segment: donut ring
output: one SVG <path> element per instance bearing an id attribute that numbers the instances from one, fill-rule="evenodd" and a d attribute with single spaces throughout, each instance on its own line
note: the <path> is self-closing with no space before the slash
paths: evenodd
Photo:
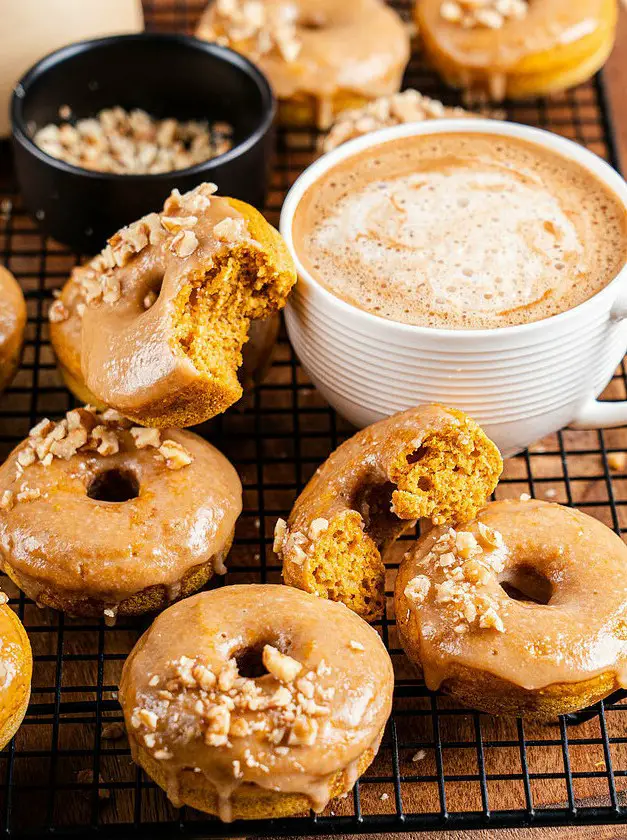
<path id="1" fill-rule="evenodd" d="M 198 594 L 164 611 L 138 642 L 125 663 L 119 689 L 133 759 L 164 789 L 175 806 L 188 805 L 219 816 L 224 820 L 288 816 L 311 808 L 321 812 L 332 797 L 347 792 L 375 757 L 392 704 L 393 672 L 389 656 L 377 633 L 342 605 L 325 602 L 288 587 L 273 585 L 236 585 Z"/>
<path id="2" fill-rule="evenodd" d="M 134 615 L 158 609 L 197 590 L 216 573 L 225 573 L 224 563 L 242 505 L 242 486 L 232 464 L 212 446 L 188 431 L 135 428 L 110 410 L 102 415 L 85 409 L 75 409 L 57 424 L 44 419 L 0 466 L 0 567 L 35 602 L 79 616 L 103 616 L 113 623 L 117 614 Z"/>
<path id="3" fill-rule="evenodd" d="M 90 392 L 84 381 L 81 365 L 82 313 L 86 304 L 83 287 L 74 273 L 63 286 L 57 299 L 49 309 L 49 329 L 58 369 L 66 386 L 74 395 L 79 402 L 93 405 L 103 412 L 107 408 Z M 242 365 L 236 373 L 244 393 L 262 382 L 269 367 L 280 324 L 280 316 L 276 314 L 265 320 L 251 322 L 247 340 L 242 349 Z"/>
<path id="4" fill-rule="evenodd" d="M 416 542 L 402 561 L 395 588 L 395 609 L 400 640 L 410 660 L 419 667 L 430 690 L 442 689 L 456 697 L 462 704 L 493 714 L 548 719 L 587 707 L 627 684 L 627 548 L 621 539 L 602 523 L 574 509 L 536 500 L 518 501 L 492 502 L 461 532 L 438 527 Z"/>
<path id="5" fill-rule="evenodd" d="M 448 84 L 490 96 L 494 100 L 548 95 L 582 83 L 590 78 L 603 66 L 614 44 L 618 7 L 616 0 L 579 0 L 575 4 L 569 0 L 528 0 L 526 16 L 522 19 L 506 20 L 503 26 L 495 29 L 482 26 L 467 28 L 442 16 L 443 0 L 421 0 L 415 4 L 415 15 L 426 53 L 430 61 Z"/>
<path id="6" fill-rule="evenodd" d="M 293 125 L 315 125 L 320 129 L 328 128 L 337 114 L 348 108 L 357 108 L 378 97 L 398 92 L 410 54 L 410 41 L 408 31 L 398 14 L 382 0 L 353 0 L 341 3 L 334 0 L 266 0 L 259 4 L 259 20 L 252 20 L 247 12 L 245 0 L 230 2 L 216 0 L 204 11 L 196 31 L 197 37 L 229 46 L 256 63 L 269 80 L 278 99 L 280 122 Z"/>
<path id="7" fill-rule="evenodd" d="M 24 718 L 30 698 L 32 669 L 32 655 L 30 643 L 24 627 L 15 612 L 7 605 L 8 599 L 4 593 L 0 593 L 0 749 L 3 749 L 16 733 Z"/>
<path id="8" fill-rule="evenodd" d="M 473 518 L 495 488 L 502 469 L 502 460 L 497 449 L 476 423 L 462 412 L 437 405 L 425 405 L 405 411 L 367 427 L 342 444 L 321 466 L 296 501 L 287 522 L 277 521 L 274 550 L 282 560 L 284 581 L 290 585 L 332 600 L 341 601 L 369 622 L 381 618 L 385 603 L 384 588 L 385 568 L 382 557 L 387 547 L 419 519 L 425 517 L 436 523 L 464 521 Z"/>
<path id="9" fill-rule="evenodd" d="M 11 273 L 5 268 L 0 265 L 0 392 L 4 391 L 12 381 L 19 366 L 22 350 L 27 314 L 26 306 L 23 294 L 19 285 Z"/>
<path id="10" fill-rule="evenodd" d="M 182 427 L 197 424 L 227 409 L 243 395 L 237 373 L 242 363 L 241 348 L 247 340 L 251 321 L 269 318 L 282 308 L 296 277 L 292 262 L 281 237 L 253 207 L 232 199 L 214 197 L 215 186 L 205 184 L 182 196 L 174 190 L 160 214 L 151 214 L 117 233 L 98 257 L 73 272 L 73 280 L 82 287 L 86 305 L 72 298 L 71 305 L 82 318 L 80 361 L 84 385 L 77 378 L 75 361 L 69 364 L 62 350 L 60 356 L 71 386 L 85 396 L 93 393 L 99 405 L 108 405 L 141 425 Z M 71 317 L 63 298 L 51 306 L 50 316 L 57 325 Z M 61 328 L 55 331 L 55 346 L 62 346 Z"/>

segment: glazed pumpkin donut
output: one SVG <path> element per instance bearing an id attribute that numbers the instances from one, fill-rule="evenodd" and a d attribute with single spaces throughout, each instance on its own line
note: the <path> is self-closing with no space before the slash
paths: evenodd
<path id="1" fill-rule="evenodd" d="M 16 733 L 25 715 L 29 701 L 31 688 L 32 662 L 31 647 L 25 630 L 18 616 L 8 605 L 8 598 L 4 593 L 0 593 L 0 749 L 3 749 Z"/>
<path id="2" fill-rule="evenodd" d="M 77 269 L 64 285 L 58 297 L 49 308 L 50 337 L 55 353 L 58 369 L 66 385 L 79 402 L 95 405 L 99 410 L 105 410 L 106 406 L 91 393 L 84 382 L 81 366 L 82 318 L 86 305 L 83 286 L 80 281 L 81 271 Z M 237 373 L 237 378 L 245 392 L 262 381 L 269 366 L 280 324 L 279 316 L 276 314 L 265 320 L 251 321 L 248 338 L 242 349 L 242 363 Z M 152 299 L 150 295 L 145 303 L 152 305 Z"/>
<path id="3" fill-rule="evenodd" d="M 225 573 L 224 562 L 242 504 L 241 482 L 229 461 L 208 443 L 190 432 L 134 427 L 110 409 L 101 415 L 94 410 L 75 409 L 57 424 L 43 419 L 0 467 L 0 566 L 33 601 L 79 616 L 103 616 L 113 622 L 117 614 L 134 615 L 163 608 L 172 601 L 194 592 L 216 573 Z"/>
<path id="4" fill-rule="evenodd" d="M 101 254 L 73 272 L 72 283 L 82 287 L 83 302 L 73 286 L 50 308 L 54 340 L 64 372 L 72 389 L 84 395 L 93 394 L 98 404 L 110 406 L 140 424 L 159 427 L 196 425 L 225 410 L 243 395 L 237 374 L 242 362 L 242 347 L 248 339 L 251 322 L 272 317 L 284 304 L 297 275 L 282 238 L 255 209 L 235 199 L 215 197 L 215 186 L 204 184 L 182 196 L 175 189 L 159 214 L 153 213 L 116 233 Z M 82 317 L 80 361 L 83 380 L 78 379 L 72 327 L 65 333 L 61 325 L 77 316 Z"/>
<path id="5" fill-rule="evenodd" d="M 133 757 L 167 794 L 175 806 L 189 805 L 224 819 L 283 817 L 310 809 L 322 811 L 332 797 L 348 792 L 376 755 L 392 705 L 393 671 L 389 656 L 377 633 L 342 605 L 325 602 L 291 588 L 274 585 L 236 585 L 201 593 L 173 606 L 158 617 L 133 650 L 124 664 L 119 694 Z"/>
<path id="6" fill-rule="evenodd" d="M 282 560 L 284 582 L 327 599 L 340 601 L 370 622 L 383 614 L 385 568 L 382 558 L 385 549 L 420 518 L 429 518 L 435 523 L 464 521 L 472 518 L 494 490 L 502 469 L 502 460 L 497 449 L 476 423 L 462 412 L 437 405 L 425 405 L 399 413 L 363 429 L 341 445 L 321 466 L 296 501 L 287 522 L 280 519 L 276 525 L 274 549 Z"/>
<path id="7" fill-rule="evenodd" d="M 444 527 L 435 529 L 414 544 L 401 563 L 395 590 L 395 608 L 399 637 L 408 656 L 421 670 L 429 690 L 443 689 L 467 705 L 489 713 L 547 719 L 587 707 L 627 684 L 627 546 L 604 524 L 574 509 L 536 500 L 509 501 L 489 503 L 473 522 L 458 531 Z"/>
<path id="8" fill-rule="evenodd" d="M 505 98 L 522 98 L 550 94 L 584 82 L 603 66 L 613 46 L 615 35 L 618 7 L 617 0 L 512 0 L 506 9 L 496 0 L 481 4 L 465 0 L 418 0 L 415 7 L 417 23 L 427 56 L 446 82 L 498 100 Z"/>
<path id="9" fill-rule="evenodd" d="M 19 285 L 11 273 L 0 265 L 0 393 L 4 390 L 13 379 L 19 365 L 22 350 L 27 314 L 25 300 Z"/>
<path id="10" fill-rule="evenodd" d="M 279 120 L 286 124 L 315 125 L 321 129 L 328 128 L 336 115 L 345 109 L 359 107 L 372 99 L 398 91 L 409 56 L 409 33 L 397 13 L 381 0 L 254 0 L 215 0 L 205 11 L 196 30 L 197 37 L 229 46 L 256 63 L 268 78 L 279 101 Z"/>

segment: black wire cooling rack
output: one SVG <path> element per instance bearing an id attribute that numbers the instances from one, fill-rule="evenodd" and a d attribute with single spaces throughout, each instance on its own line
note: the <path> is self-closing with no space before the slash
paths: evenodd
<path id="1" fill-rule="evenodd" d="M 394 710 L 377 760 L 348 797 L 333 801 L 322 815 L 226 826 L 191 809 L 174 810 L 162 792 L 131 762 L 116 693 L 123 660 L 148 622 L 124 621 L 107 628 L 102 621 L 72 620 L 57 612 L 40 610 L 5 578 L 1 582 L 29 632 L 35 659 L 32 698 L 24 724 L 12 743 L 0 755 L 0 831 L 11 837 L 43 836 L 184 837 L 326 834 L 623 822 L 627 816 L 623 791 L 627 789 L 627 707 L 621 693 L 575 717 L 544 725 L 497 719 L 457 707 L 451 699 L 429 693 L 417 680 L 399 646 L 391 606 L 378 627 L 393 659 L 397 676 Z M 280 570 L 270 548 L 276 516 L 285 516 L 312 471 L 351 430 L 311 387 L 283 335 L 267 381 L 228 413 L 202 429 L 236 464 L 245 488 L 245 508 L 240 520 L 226 578 L 216 583 L 280 582 Z M 0 155 L 0 260 L 20 279 L 30 310 L 23 365 L 11 389 L 0 399 L 0 455 L 4 456 L 42 416 L 58 416 L 74 404 L 56 372 L 48 337 L 46 308 L 78 257 L 51 241 L 43 239 L 22 208 L 14 185 L 7 148 Z M 622 534 L 627 530 L 627 472 L 621 456 L 627 445 L 627 429 L 602 432 L 561 431 L 508 462 L 497 496 L 516 496 L 523 492 L 581 507 Z M 615 163 L 615 155 L 601 79 L 552 99 L 507 105 L 507 117 L 552 129 L 580 142 Z M 276 223 L 284 193 L 315 154 L 317 136 L 310 131 L 281 131 L 267 212 Z M 190 31 L 202 9 L 203 2 L 153 2 L 145 4 L 149 29 Z M 406 83 L 455 105 L 456 99 L 415 59 L 408 70 Z M 625 399 L 625 369 L 620 367 L 605 396 L 610 399 Z M 391 561 L 387 586 L 390 596 L 396 567 Z"/>

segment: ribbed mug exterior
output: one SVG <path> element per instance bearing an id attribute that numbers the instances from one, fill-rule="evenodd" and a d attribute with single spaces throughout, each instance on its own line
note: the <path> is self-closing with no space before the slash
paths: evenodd
<path id="1" fill-rule="evenodd" d="M 294 246 L 291 229 L 294 212 L 303 193 L 332 165 L 364 149 L 398 137 L 456 131 L 488 133 L 519 137 L 581 162 L 616 193 L 627 209 L 627 183 L 599 157 L 570 141 L 544 131 L 515 124 L 484 120 L 444 120 L 385 129 L 348 143 L 320 159 L 301 175 L 289 192 L 281 216 L 281 231 L 297 264 L 300 279 L 287 305 L 286 320 L 289 338 L 306 372 L 329 403 L 358 428 L 405 408 L 433 401 L 461 408 L 481 424 L 506 456 L 522 449 L 539 438 L 576 421 L 595 427 L 627 422 L 627 404 L 595 402 L 623 357 L 627 342 L 627 269 L 597 294 L 579 306 L 543 321 L 491 330 L 449 330 L 418 327 L 381 318 L 354 307 L 326 290 L 304 270 Z"/>

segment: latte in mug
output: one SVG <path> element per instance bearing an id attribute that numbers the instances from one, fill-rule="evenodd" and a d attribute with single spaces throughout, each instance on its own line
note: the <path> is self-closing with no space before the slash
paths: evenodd
<path id="1" fill-rule="evenodd" d="M 343 161 L 325 173 L 305 194 L 297 206 L 293 226 L 294 248 L 307 271 L 329 291 L 358 308 L 390 320 L 420 326 L 463 330 L 505 327 L 537 321 L 576 307 L 610 283 L 627 261 L 627 220 L 624 206 L 607 186 L 580 164 L 523 139 L 494 134 L 453 132 L 400 138 L 370 148 Z"/>

